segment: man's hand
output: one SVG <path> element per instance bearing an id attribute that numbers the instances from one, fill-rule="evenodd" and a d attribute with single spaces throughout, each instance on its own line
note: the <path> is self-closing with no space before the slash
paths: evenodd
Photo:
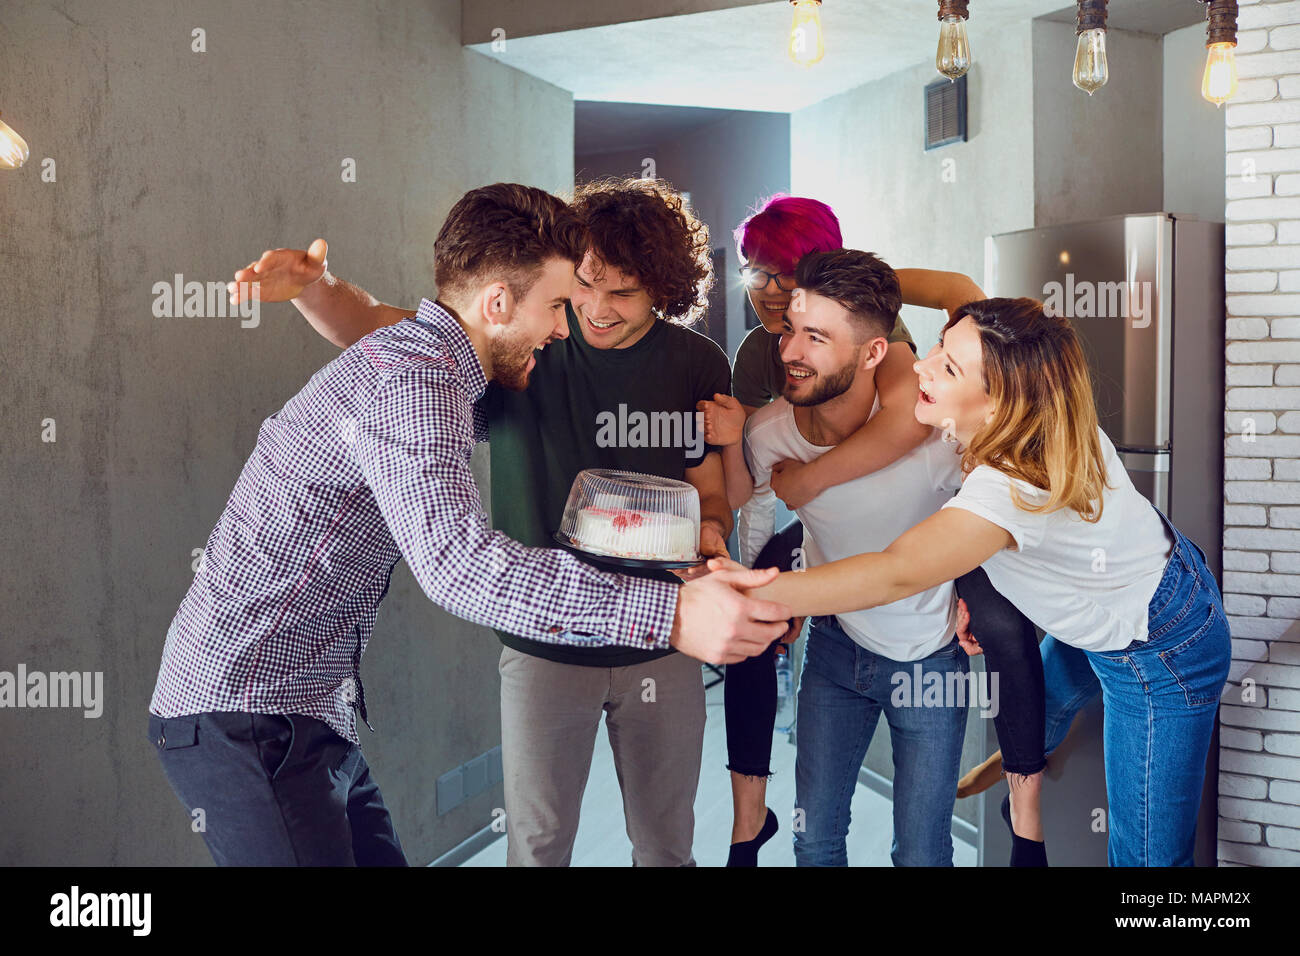
<path id="1" fill-rule="evenodd" d="M 673 631 L 669 643 L 683 653 L 710 664 L 733 664 L 762 652 L 786 631 L 791 613 L 789 607 L 773 602 L 755 600 L 747 596 L 746 590 L 770 583 L 779 572 L 774 568 L 759 571 L 739 568 L 720 570 L 680 587 Z"/>
<path id="2" fill-rule="evenodd" d="M 728 552 L 725 537 L 718 522 L 706 518 L 701 521 L 700 532 L 699 553 L 703 558 L 720 557 L 728 557 Z"/>
<path id="3" fill-rule="evenodd" d="M 966 603 L 959 597 L 958 602 L 957 637 L 960 645 L 969 656 L 977 656 L 983 653 L 982 648 L 969 630 L 970 615 Z"/>
<path id="4" fill-rule="evenodd" d="M 791 511 L 806 505 L 825 490 L 816 483 L 814 471 L 809 464 L 792 459 L 784 459 L 773 466 L 769 482 L 771 489 Z"/>
<path id="5" fill-rule="evenodd" d="M 264 302 L 286 301 L 298 297 L 307 286 L 317 281 L 326 271 L 327 242 L 322 238 L 317 238 L 306 251 L 284 248 L 265 251 L 260 258 L 235 273 L 234 280 L 226 285 L 231 305 L 236 305 L 245 300 L 254 298 Z"/>
<path id="6" fill-rule="evenodd" d="M 717 446 L 726 446 L 733 445 L 741 441 L 747 416 L 745 410 L 736 398 L 716 392 L 713 401 L 702 400 L 697 403 L 697 410 L 704 412 L 705 441 L 709 444 Z"/>
<path id="7" fill-rule="evenodd" d="M 672 573 L 685 583 L 710 574 L 706 562 L 710 557 L 727 557 L 728 553 L 725 538 L 722 533 L 721 527 L 715 520 L 705 518 L 701 520 L 700 530 L 699 553 L 702 559 L 700 564 L 685 569 L 672 569 Z"/>

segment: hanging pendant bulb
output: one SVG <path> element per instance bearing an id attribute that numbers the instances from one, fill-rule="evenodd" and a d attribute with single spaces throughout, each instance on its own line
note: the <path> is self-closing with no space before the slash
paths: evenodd
<path id="1" fill-rule="evenodd" d="M 1091 30 L 1079 34 L 1074 65 L 1073 80 L 1075 86 L 1091 95 L 1107 83 L 1108 77 L 1106 46 L 1106 30 Z"/>
<path id="2" fill-rule="evenodd" d="M 7 169 L 13 169 L 21 167 L 29 157 L 29 149 L 25 140 L 15 131 L 2 121 L 0 121 L 0 168 Z"/>
<path id="3" fill-rule="evenodd" d="M 1212 43 L 1208 48 L 1207 60 L 1202 83 L 1202 97 L 1208 101 L 1220 106 L 1236 93 L 1238 85 L 1238 76 L 1235 55 L 1235 43 Z"/>
<path id="4" fill-rule="evenodd" d="M 1235 56 L 1238 6 L 1236 0 L 1207 0 L 1207 59 L 1202 81 L 1202 97 L 1208 101 L 1220 106 L 1237 92 L 1238 78 Z"/>
<path id="5" fill-rule="evenodd" d="M 1107 0 L 1078 0 L 1076 33 L 1078 37 L 1073 74 L 1073 85 L 1091 95 L 1108 81 L 1108 67 L 1106 51 L 1106 28 Z"/>
<path id="6" fill-rule="evenodd" d="M 824 44 L 820 12 L 821 0 L 789 0 L 794 8 L 788 53 L 791 60 L 802 67 L 810 67 L 824 59 Z"/>
<path id="7" fill-rule="evenodd" d="M 943 75 L 954 81 L 968 71 L 971 63 L 971 57 L 966 25 L 968 0 L 939 0 L 939 18 L 941 25 L 939 42 L 936 54 L 936 69 Z"/>

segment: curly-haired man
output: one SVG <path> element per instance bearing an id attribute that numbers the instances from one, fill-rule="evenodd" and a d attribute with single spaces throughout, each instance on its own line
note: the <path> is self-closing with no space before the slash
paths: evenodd
<path id="1" fill-rule="evenodd" d="M 523 392 L 493 386 L 483 400 L 492 440 L 492 524 L 524 544 L 547 547 L 558 527 L 573 478 L 584 468 L 618 468 L 691 482 L 700 493 L 702 554 L 723 555 L 732 525 L 719 450 L 705 443 L 696 403 L 730 391 L 728 358 L 714 342 L 689 328 L 702 316 L 712 278 L 708 229 L 686 206 L 682 196 L 663 181 L 630 178 L 598 181 L 579 188 L 572 204 L 591 239 L 578 269 L 567 316 L 569 333 L 538 353 L 530 384 Z M 674 651 L 548 644 L 527 636 L 497 631 L 505 647 L 500 660 L 503 756 L 509 863 L 513 865 L 568 865 L 601 715 L 605 714 L 636 866 L 692 865 L 693 806 L 701 765 L 705 707 L 700 661 Z M 321 251 L 310 257 L 322 277 L 292 301 L 325 338 L 344 346 L 409 315 L 328 274 Z M 673 581 L 665 572 L 639 572 Z"/>

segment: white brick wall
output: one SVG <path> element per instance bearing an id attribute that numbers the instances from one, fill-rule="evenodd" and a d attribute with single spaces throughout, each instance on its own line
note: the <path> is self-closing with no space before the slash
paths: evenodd
<path id="1" fill-rule="evenodd" d="M 1300 530 L 1300 413 L 1300 161 L 1300 0 L 1239 0 L 1239 93 L 1225 108 L 1227 161 L 1226 210 L 1227 367 L 1226 371 L 1224 592 L 1233 638 L 1233 666 L 1221 709 L 1218 858 L 1221 865 L 1300 866 Z"/>

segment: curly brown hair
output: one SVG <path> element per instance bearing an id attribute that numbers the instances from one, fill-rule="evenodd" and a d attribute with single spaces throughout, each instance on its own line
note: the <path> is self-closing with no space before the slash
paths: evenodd
<path id="1" fill-rule="evenodd" d="M 637 278 L 649 294 L 658 317 L 682 326 L 694 325 L 704 314 L 714 277 L 708 227 L 689 210 L 681 194 L 663 179 L 616 177 L 596 180 L 580 186 L 574 195 L 573 208 L 588 230 L 592 253 L 604 267 L 611 266 Z"/>

